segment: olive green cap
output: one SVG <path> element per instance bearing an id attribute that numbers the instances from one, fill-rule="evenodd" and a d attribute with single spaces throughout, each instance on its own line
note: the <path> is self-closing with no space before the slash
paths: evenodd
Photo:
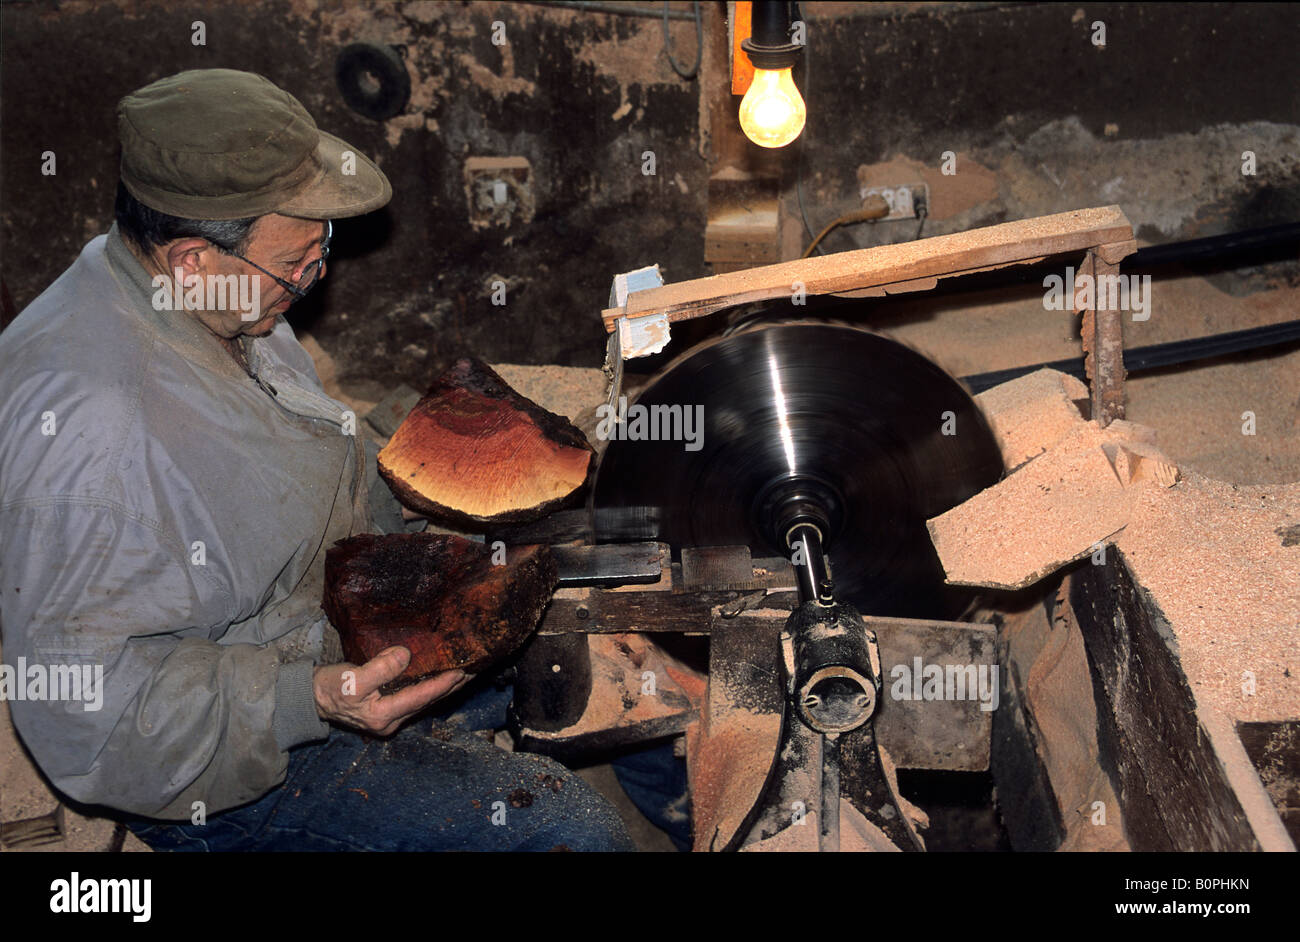
<path id="1" fill-rule="evenodd" d="M 182 218 L 217 220 L 248 218 L 272 213 L 310 219 L 336 219 L 364 214 L 386 205 L 391 197 L 391 187 L 385 175 L 372 161 L 340 139 L 320 130 L 299 100 L 258 74 L 226 69 L 190 70 L 159 80 L 121 99 L 117 110 L 122 148 L 121 179 L 127 190 L 142 203 L 158 211 Z"/>

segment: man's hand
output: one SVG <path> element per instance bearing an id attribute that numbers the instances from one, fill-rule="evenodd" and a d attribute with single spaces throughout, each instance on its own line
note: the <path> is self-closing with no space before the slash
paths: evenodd
<path id="1" fill-rule="evenodd" d="M 385 649 L 361 667 L 344 663 L 315 668 L 313 682 L 317 711 L 321 718 L 354 728 L 386 736 L 396 731 L 402 723 L 431 703 L 458 689 L 472 678 L 460 670 L 447 671 L 386 696 L 379 693 L 379 687 L 397 677 L 409 663 L 410 653 L 405 647 L 395 646 Z"/>

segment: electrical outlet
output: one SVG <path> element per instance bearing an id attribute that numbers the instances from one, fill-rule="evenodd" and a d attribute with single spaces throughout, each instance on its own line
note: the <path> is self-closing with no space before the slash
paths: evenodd
<path id="1" fill-rule="evenodd" d="M 522 157 L 488 158 L 471 156 L 464 165 L 464 184 L 470 224 L 475 229 L 494 227 L 507 227 L 530 222 L 533 218 L 535 210 L 532 167 L 529 161 Z"/>
<path id="2" fill-rule="evenodd" d="M 860 196 L 864 203 L 870 196 L 877 195 L 883 198 L 890 208 L 890 212 L 883 219 L 887 220 L 913 218 L 917 216 L 917 205 L 924 205 L 928 214 L 929 208 L 929 198 L 928 185 L 924 183 L 913 183 L 893 186 L 867 186 L 860 189 Z"/>

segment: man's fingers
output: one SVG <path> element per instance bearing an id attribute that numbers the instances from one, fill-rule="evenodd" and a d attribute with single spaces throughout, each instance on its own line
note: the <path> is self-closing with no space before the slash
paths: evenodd
<path id="1" fill-rule="evenodd" d="M 462 673 L 462 677 L 454 686 L 449 693 L 460 689 L 474 679 L 475 675 L 466 674 Z"/>
<path id="2" fill-rule="evenodd" d="M 386 724 L 403 719 L 462 685 L 469 677 L 461 671 L 454 670 L 442 673 L 390 695 L 381 697 L 375 704 L 373 716 L 376 722 Z"/>
<path id="3" fill-rule="evenodd" d="M 406 667 L 410 660 L 410 651 L 403 646 L 394 646 L 384 650 L 356 669 L 356 696 L 362 698 L 377 690 L 384 684 L 396 678 Z"/>
<path id="4" fill-rule="evenodd" d="M 380 687 L 398 677 L 409 664 L 411 656 L 409 650 L 402 646 L 393 646 L 382 651 L 364 664 L 354 668 L 350 665 L 343 665 L 355 673 L 353 689 L 338 704 L 348 718 L 346 722 L 385 736 L 395 731 L 403 721 L 432 702 L 464 686 L 473 677 L 460 670 L 447 671 L 388 695 L 378 693 Z"/>

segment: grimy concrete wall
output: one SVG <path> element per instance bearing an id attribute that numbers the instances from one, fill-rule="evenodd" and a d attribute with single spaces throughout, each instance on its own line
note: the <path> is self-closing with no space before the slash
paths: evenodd
<path id="1" fill-rule="evenodd" d="M 291 317 L 336 357 L 343 381 L 422 384 L 457 356 L 472 351 L 491 361 L 598 366 L 604 339 L 598 318 L 613 274 L 658 261 L 670 281 L 708 274 L 703 258 L 711 148 L 702 138 L 702 83 L 680 79 L 667 64 L 660 20 L 519 3 L 170 2 L 14 2 L 1 6 L 0 273 L 18 309 L 28 304 L 110 220 L 118 157 L 113 107 L 120 95 L 187 67 L 231 67 L 260 72 L 299 97 L 322 125 L 372 155 L 394 181 L 395 199 L 384 212 L 339 226 L 328 279 Z M 1120 202 L 1147 242 L 1186 238 L 1300 219 L 1300 91 L 1291 69 L 1300 17 L 1287 5 L 809 4 L 809 62 L 796 70 L 811 111 L 803 141 L 775 158 L 787 194 L 799 180 L 813 231 L 857 204 L 860 185 L 927 181 L 932 192 L 927 234 L 1092 205 Z M 383 123 L 357 115 L 345 104 L 333 79 L 338 50 L 359 40 L 402 47 L 413 91 L 407 111 Z M 532 167 L 532 220 L 485 228 L 472 227 L 463 170 L 469 157 L 525 157 Z M 831 251 L 913 237 L 915 222 L 843 229 L 826 241 Z M 677 60 L 690 64 L 696 39 L 691 21 L 674 19 L 671 30 Z M 1256 153 L 1257 174 L 1242 174 L 1242 151 Z M 492 304 L 493 282 L 506 285 L 506 305 Z M 955 155 L 957 174 L 941 173 L 945 151 Z M 41 173 L 46 151 L 56 154 L 56 174 Z M 655 154 L 655 175 L 642 173 L 647 149 Z M 492 42 L 496 22 L 503 24 L 505 44 Z M 1105 45 L 1096 44 L 1096 21 L 1105 24 Z"/>

